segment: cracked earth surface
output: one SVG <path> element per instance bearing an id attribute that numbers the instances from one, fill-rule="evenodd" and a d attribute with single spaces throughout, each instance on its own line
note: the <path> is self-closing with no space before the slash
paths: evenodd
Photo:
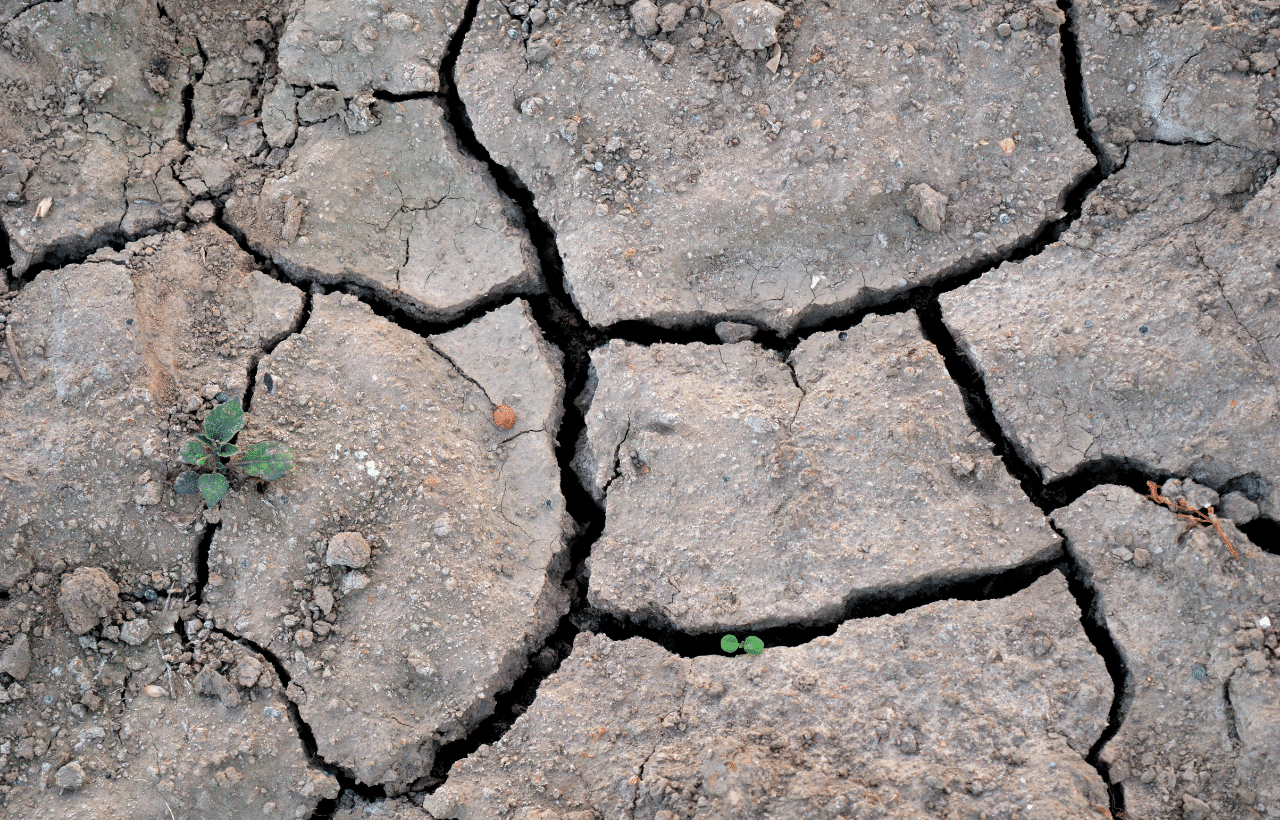
<path id="1" fill-rule="evenodd" d="M 414 0 L 354 3 L 337 0 L 0 0 L 0 703 L 0 818 L 343 818 L 574 820 L 726 818 L 1280 818 L 1280 44 L 1276 2 L 729 0 Z M 270 485 L 244 477 L 214 510 L 174 491 L 179 449 L 214 407 L 235 397 L 246 409 L 245 441 L 281 440 L 296 454 L 294 470 Z M 764 653 L 726 655 L 721 635 L 760 636 Z"/>

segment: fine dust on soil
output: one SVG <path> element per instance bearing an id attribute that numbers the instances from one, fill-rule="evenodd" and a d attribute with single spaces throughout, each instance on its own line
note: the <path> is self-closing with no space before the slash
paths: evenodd
<path id="1" fill-rule="evenodd" d="M 0 4 L 0 335 L 0 817 L 522 818 L 861 817 L 1280 817 L 1279 523 L 1274 453 L 1280 325 L 1277 143 L 1280 13 L 1271 7 L 1024 2 L 892 3 L 408 0 L 353 10 L 336 1 L 12 0 Z M 271 485 L 241 475 L 215 510 L 173 493 L 178 447 L 233 395 L 249 413 L 240 441 L 281 440 L 299 456 L 292 473 Z M 1203 528 L 1146 499 L 1148 484 L 1217 518 Z M 722 634 L 761 636 L 764 655 L 724 657 Z"/>

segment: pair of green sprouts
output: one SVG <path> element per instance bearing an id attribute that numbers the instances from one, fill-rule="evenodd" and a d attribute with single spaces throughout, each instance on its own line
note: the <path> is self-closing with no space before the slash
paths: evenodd
<path id="1" fill-rule="evenodd" d="M 175 481 L 174 489 L 177 494 L 188 495 L 201 494 L 208 508 L 216 506 L 228 492 L 230 485 L 224 472 L 234 466 L 248 475 L 266 481 L 274 481 L 284 476 L 293 465 L 293 456 L 286 446 L 278 442 L 262 442 L 248 446 L 243 453 L 230 441 L 245 425 L 244 412 L 239 398 L 232 398 L 211 410 L 204 422 L 203 433 L 185 442 L 179 454 L 183 462 L 197 469 L 181 472 Z"/>
<path id="2" fill-rule="evenodd" d="M 740 647 L 747 653 L 753 655 L 758 655 L 762 653 L 764 648 L 764 642 L 758 637 L 754 636 L 750 636 L 740 643 L 735 635 L 725 635 L 721 640 L 720 644 L 723 651 L 731 654 L 736 652 Z"/>

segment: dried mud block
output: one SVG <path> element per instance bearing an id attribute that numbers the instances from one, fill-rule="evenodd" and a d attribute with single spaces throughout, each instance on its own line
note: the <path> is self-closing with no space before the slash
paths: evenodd
<path id="1" fill-rule="evenodd" d="M 469 374 L 467 362 L 452 363 L 435 352 L 429 342 L 380 318 L 353 296 L 317 296 L 308 326 L 261 360 L 259 373 L 272 376 L 272 390 L 259 386 L 242 441 L 278 440 L 292 448 L 298 464 L 261 499 L 248 489 L 228 495 L 210 554 L 209 602 L 220 625 L 276 652 L 292 676 L 292 696 L 315 735 L 320 755 L 366 783 L 403 787 L 429 772 L 438 746 L 465 734 L 493 710 L 495 692 L 507 689 L 523 670 L 529 653 L 551 632 L 567 602 L 558 580 L 566 569 L 565 514 L 551 435 L 543 429 L 512 437 L 492 423 L 493 406 L 477 384 L 501 394 L 528 389 L 524 376 L 505 383 L 500 373 Z M 371 561 L 359 569 L 325 565 L 327 541 L 354 531 L 370 543 Z M 510 328 L 502 311 L 478 319 L 477 341 L 498 339 Z M 533 332 L 525 330 L 533 350 L 546 350 Z M 552 362 L 529 362 L 533 373 Z M 558 387 L 547 400 L 559 405 Z"/>
<path id="2" fill-rule="evenodd" d="M 612 6 L 595 1 L 550 12 L 483 0 L 460 55 L 456 81 L 480 141 L 533 192 L 537 208 L 555 232 L 572 298 L 594 326 L 641 319 L 672 327 L 726 319 L 748 320 L 785 331 L 890 295 L 1017 244 L 1060 215 L 1060 197 L 1096 163 L 1075 133 L 1061 75 L 1058 30 L 1030 1 L 1008 6 L 1026 25 L 1007 40 L 981 24 L 981 13 L 953 4 L 920 15 L 908 2 L 881 3 L 847 0 L 806 8 L 794 3 L 683 4 Z M 910 191 L 922 184 L 935 194 L 922 212 Z M 738 42 L 768 42 L 773 32 L 781 41 L 759 51 L 744 51 Z"/>
<path id="3" fill-rule="evenodd" d="M 1277 658 L 1280 618 L 1280 558 L 1262 552 L 1229 522 L 1222 524 L 1240 557 L 1237 561 L 1211 527 L 1196 527 L 1124 487 L 1100 486 L 1052 515 L 1098 596 L 1096 607 L 1127 666 L 1126 714 L 1117 734 L 1100 751 L 1112 781 L 1122 786 L 1129 816 L 1158 819 L 1264 817 L 1280 800 L 1280 662 Z"/>
<path id="4" fill-rule="evenodd" d="M 494 406 L 509 406 L 516 416 L 507 437 L 513 437 L 528 431 L 545 431 L 554 441 L 563 412 L 562 400 L 565 388 L 561 351 L 544 340 L 525 300 L 517 300 L 457 330 L 430 338 L 431 345 L 470 378 L 474 379 Z"/>
<path id="5" fill-rule="evenodd" d="M 504 738 L 455 764 L 443 788 L 425 798 L 424 807 L 432 816 L 471 820 L 494 817 L 705 817 L 709 818 L 935 816 L 942 804 L 960 816 L 1007 816 L 1033 804 L 1039 817 L 1104 817 L 1108 800 L 1105 785 L 1083 758 L 1105 727 L 1113 689 L 1104 664 L 1082 632 L 1078 610 L 1061 575 L 1053 573 L 1018 594 L 996 601 L 935 603 L 902 615 L 843 623 L 834 635 L 794 648 L 766 648 L 761 656 L 680 658 L 641 638 L 620 642 L 582 632 L 565 664 L 540 687 L 538 698 Z"/>
<path id="6" fill-rule="evenodd" d="M 1085 218 L 1058 243 L 1023 263 L 1009 263 L 940 298 L 946 323 L 983 374 L 997 419 L 1019 449 L 1052 481 L 1098 461 L 1113 460 L 1139 464 L 1146 471 L 1187 476 L 1216 489 L 1235 477 L 1252 475 L 1249 492 L 1267 515 L 1280 514 L 1280 433 L 1276 363 L 1280 358 L 1280 187 L 1274 159 L 1227 147 L 1135 145 L 1125 168 L 1102 184 L 1085 202 Z"/>
<path id="7" fill-rule="evenodd" d="M 137 667 L 124 698 L 92 714 L 58 716 L 63 731 L 44 745 L 48 751 L 10 765 L 25 776 L 13 783 L 0 817 L 30 820 L 102 817 L 125 817 L 149 820 L 213 816 L 241 820 L 309 818 L 322 800 L 338 796 L 337 779 L 312 764 L 290 719 L 284 688 L 264 660 L 240 647 L 226 647 L 227 657 L 251 658 L 266 670 L 252 689 L 238 690 L 237 706 L 225 706 L 226 700 L 200 694 L 189 675 L 164 676 L 165 667 L 153 647 L 103 661 L 115 667 L 132 660 Z M 90 669 L 79 656 L 67 668 L 76 676 L 93 678 L 97 663 Z M 132 680 L 153 667 L 160 676 L 154 683 L 140 688 Z M 20 743 L 28 727 L 8 737 Z"/>
<path id="8" fill-rule="evenodd" d="M 182 88 L 190 80 L 183 43 L 173 26 L 160 16 L 156 4 L 137 0 L 106 0 L 99 2 L 42 3 L 19 14 L 0 31 L 7 48 L 0 50 L 0 74 L 9 82 L 4 91 L 8 112 L 0 121 L 0 142 L 10 159 L 0 157 L 0 218 L 8 235 L 15 273 L 21 273 L 50 255 L 79 255 L 111 239 L 138 235 L 145 230 L 180 218 L 189 198 L 173 177 L 172 166 L 184 152 L 178 138 L 183 119 Z"/>
<path id="9" fill-rule="evenodd" d="M 590 557 L 592 605 L 633 618 L 654 619 L 693 632 L 811 622 L 837 615 L 851 597 L 905 590 L 1008 568 L 1056 554 L 1060 542 L 970 422 L 941 358 L 923 337 L 913 314 L 870 318 L 852 330 L 811 335 L 794 351 L 789 364 L 754 344 L 639 347 L 616 341 L 592 353 L 593 384 L 574 467 L 606 509 L 606 526 Z"/>
<path id="10" fill-rule="evenodd" d="M 1136 141 L 1224 143 L 1247 149 L 1274 152 L 1280 149 L 1280 84 L 1275 70 L 1280 58 L 1280 11 L 1274 4 L 1230 1 L 1214 5 L 1130 5 L 1108 0 L 1072 5 L 1072 22 L 1079 38 L 1086 107 L 1094 121 L 1089 124 L 1115 162 L 1123 162 L 1128 145 Z"/>
<path id="11" fill-rule="evenodd" d="M 349 99 L 365 88 L 401 95 L 439 91 L 439 68 L 450 39 L 462 21 L 466 4 L 460 0 L 403 0 L 394 4 L 370 5 L 357 9 L 342 0 L 306 0 L 300 11 L 292 17 L 280 42 L 279 63 L 286 81 L 298 86 L 333 86 Z"/>
<path id="12" fill-rule="evenodd" d="M 119 587 L 103 569 L 96 567 L 81 567 L 62 579 L 57 605 L 73 633 L 79 635 L 89 632 L 117 608 Z"/>
<path id="13" fill-rule="evenodd" d="M 537 261 L 517 208 L 498 189 L 482 163 L 461 154 L 444 123 L 442 109 L 430 100 L 412 100 L 401 103 L 377 103 L 374 107 L 382 123 L 365 133 L 351 134 L 336 116 L 299 130 L 297 141 L 280 173 L 264 182 L 259 195 L 232 198 L 226 211 L 229 222 L 245 233 L 252 245 L 294 274 L 327 282 L 344 281 L 366 285 L 420 315 L 434 319 L 452 318 L 483 299 L 515 291 L 538 292 L 543 288 Z"/>
<path id="14" fill-rule="evenodd" d="M 165 6 L 170 16 L 199 42 L 200 70 L 193 89 L 187 139 L 193 154 L 220 162 L 235 162 L 258 156 L 268 149 L 264 125 L 268 119 L 263 103 L 272 87 L 267 85 L 268 78 L 277 75 L 275 61 L 270 54 L 276 44 L 276 32 L 283 29 L 280 4 L 257 0 L 221 0 L 216 4 L 195 0 L 168 0 Z M 196 169 L 185 165 L 183 174 L 190 189 L 202 196 L 201 185 L 190 180 L 200 178 Z"/>
<path id="15" fill-rule="evenodd" d="M 301 311 L 303 293 L 255 271 L 252 260 L 221 230 L 209 226 L 190 232 L 155 236 L 127 245 L 122 252 L 103 251 L 86 263 L 40 274 L 13 300 L 8 322 L 27 381 L 16 370 L 4 345 L 0 344 L 0 523 L 0 580 L 7 589 L 37 566 L 97 565 L 128 585 L 139 572 L 163 567 L 179 587 L 195 580 L 195 548 L 199 535 L 187 529 L 199 515 L 192 498 L 170 505 L 180 446 L 198 430 L 198 416 L 212 406 L 217 392 L 238 396 L 245 391 L 251 361 L 265 346 L 289 332 Z"/>

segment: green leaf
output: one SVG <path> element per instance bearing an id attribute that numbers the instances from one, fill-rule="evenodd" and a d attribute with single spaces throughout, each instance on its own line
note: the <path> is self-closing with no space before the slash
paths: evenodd
<path id="1" fill-rule="evenodd" d="M 180 452 L 180 457 L 184 463 L 198 467 L 203 466 L 207 463 L 209 459 L 204 445 L 195 439 L 189 439 L 184 443 Z"/>
<path id="2" fill-rule="evenodd" d="M 212 409 L 206 419 L 204 425 L 204 431 L 208 438 L 218 444 L 222 444 L 228 441 L 240 430 L 244 427 L 245 422 L 243 410 L 239 398 L 233 398 Z"/>
<path id="3" fill-rule="evenodd" d="M 226 478 L 217 473 L 208 473 L 200 476 L 198 480 L 198 487 L 205 500 L 207 507 L 212 508 L 220 502 L 229 489 L 229 484 Z"/>
<path id="4" fill-rule="evenodd" d="M 736 637 L 732 635 L 725 635 L 721 640 L 720 645 L 722 650 L 727 653 L 733 653 L 737 651 L 739 647 L 739 643 Z"/>
<path id="5" fill-rule="evenodd" d="M 292 467 L 294 463 L 292 454 L 286 446 L 277 442 L 261 442 L 248 447 L 239 463 L 240 467 L 248 474 L 269 481 L 274 481 L 284 476 Z"/>
<path id="6" fill-rule="evenodd" d="M 201 433 L 196 436 L 196 440 L 210 447 L 214 447 L 214 443 L 208 437 Z"/>
<path id="7" fill-rule="evenodd" d="M 193 471 L 184 471 L 177 476 L 174 485 L 174 490 L 177 495 L 196 495 L 199 491 L 198 484 L 199 474 Z"/>
<path id="8" fill-rule="evenodd" d="M 218 455 L 224 458 L 230 458 L 240 451 L 237 446 L 229 444 L 223 444 L 218 450 Z"/>
<path id="9" fill-rule="evenodd" d="M 762 653 L 764 649 L 764 643 L 758 636 L 749 636 L 744 640 L 743 647 L 748 654 L 754 655 L 758 655 Z"/>

